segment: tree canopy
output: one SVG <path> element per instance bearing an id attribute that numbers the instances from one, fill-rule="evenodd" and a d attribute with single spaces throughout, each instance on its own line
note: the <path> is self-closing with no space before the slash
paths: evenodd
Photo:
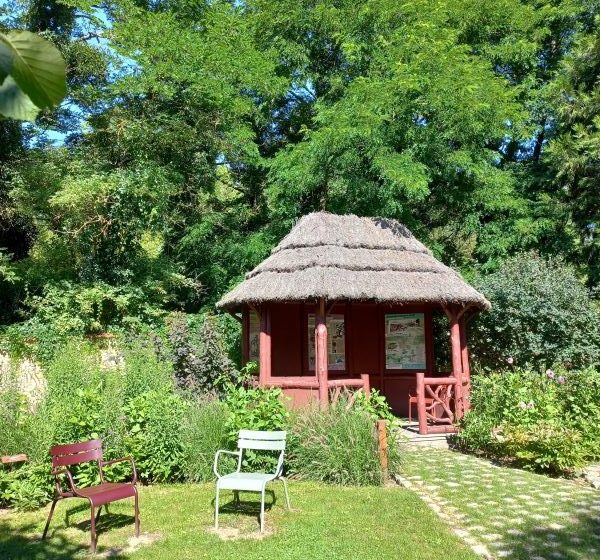
<path id="1" fill-rule="evenodd" d="M 495 271 L 510 255 L 528 250 L 564 258 L 591 289 L 600 283 L 599 198 L 600 170 L 600 3 L 596 0 L 417 0 L 404 4 L 391 0 L 243 0 L 110 0 L 99 5 L 83 0 L 17 0 L 0 7 L 0 32 L 9 28 L 35 31 L 55 44 L 67 62 L 68 98 L 57 108 L 45 108 L 32 125 L 0 120 L 0 321 L 6 324 L 54 320 L 66 332 L 95 332 L 114 326 L 151 322 L 168 310 L 198 311 L 209 307 L 246 271 L 259 262 L 299 216 L 316 209 L 398 218 L 443 260 L 469 276 Z"/>

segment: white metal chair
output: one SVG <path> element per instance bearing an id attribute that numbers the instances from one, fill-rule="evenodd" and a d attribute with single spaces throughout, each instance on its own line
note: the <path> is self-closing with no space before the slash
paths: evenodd
<path id="1" fill-rule="evenodd" d="M 217 477 L 215 505 L 215 529 L 219 528 L 219 496 L 220 490 L 233 490 L 236 500 L 239 501 L 239 491 L 257 492 L 261 494 L 260 531 L 264 533 L 264 519 L 265 491 L 267 483 L 276 480 L 282 480 L 288 511 L 290 508 L 290 504 L 286 479 L 282 476 L 286 439 L 286 431 L 262 431 L 240 430 L 238 437 L 238 451 L 218 450 L 215 456 L 213 470 Z M 276 467 L 274 473 L 261 473 L 241 472 L 243 454 L 245 450 L 280 451 Z M 221 475 L 218 471 L 219 458 L 221 454 L 234 455 L 238 457 L 237 468 L 235 472 L 229 474 Z"/>

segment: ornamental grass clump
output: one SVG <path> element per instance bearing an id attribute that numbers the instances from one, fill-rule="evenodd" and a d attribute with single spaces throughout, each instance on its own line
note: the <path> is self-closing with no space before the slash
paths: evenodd
<path id="1" fill-rule="evenodd" d="M 379 459 L 377 439 L 375 435 L 375 422 L 371 414 L 360 408 L 349 406 L 345 399 L 341 399 L 323 411 L 315 405 L 298 411 L 291 417 L 291 433 L 286 464 L 291 477 L 295 478 L 316 480 L 329 483 L 344 485 L 379 485 L 384 482 Z M 397 446 L 390 441 L 389 450 L 392 470 L 397 463 Z"/>

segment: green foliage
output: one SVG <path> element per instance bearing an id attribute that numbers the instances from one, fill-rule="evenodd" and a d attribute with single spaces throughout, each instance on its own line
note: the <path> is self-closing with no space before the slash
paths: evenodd
<path id="1" fill-rule="evenodd" d="M 348 403 L 341 399 L 326 410 L 321 410 L 315 407 L 308 407 L 299 411 L 292 417 L 290 438 L 286 464 L 291 476 L 336 484 L 353 485 L 377 485 L 382 483 L 382 475 L 379 462 L 377 438 L 375 436 L 373 418 L 367 412 L 346 406 Z"/>
<path id="2" fill-rule="evenodd" d="M 240 429 L 259 430 L 285 430 L 289 414 L 284 402 L 284 398 L 281 389 L 277 388 L 251 387 L 237 386 L 230 384 L 227 388 L 224 402 L 230 411 L 230 415 L 226 424 L 227 428 L 228 438 L 231 443 L 237 442 L 238 433 Z"/>
<path id="3" fill-rule="evenodd" d="M 381 419 L 386 420 L 393 423 L 396 419 L 385 397 L 376 389 L 371 389 L 371 390 L 368 396 L 361 390 L 354 392 L 352 399 L 352 404 L 353 408 L 364 411 L 370 415 L 374 420 Z"/>
<path id="4" fill-rule="evenodd" d="M 33 33 L 26 31 L 10 31 L 6 33 L 0 33 L 0 115 L 21 120 L 34 120 L 39 110 L 57 105 L 66 96 L 66 65 L 58 49 L 49 41 Z"/>
<path id="5" fill-rule="evenodd" d="M 206 482 L 213 479 L 213 462 L 216 451 L 220 449 L 227 449 L 229 445 L 229 435 L 227 427 L 229 416 L 229 409 L 223 402 L 213 398 L 205 398 L 192 401 L 186 411 L 182 426 L 182 445 L 185 453 L 183 465 L 185 479 L 196 482 Z"/>
<path id="6" fill-rule="evenodd" d="M 3 468 L 0 472 L 0 505 L 21 510 L 30 510 L 37 509 L 41 503 L 45 503 L 52 497 L 54 490 L 54 480 L 51 474 L 50 464 L 42 465 L 43 464 L 32 465 L 27 464 L 11 469 Z"/>
<path id="7" fill-rule="evenodd" d="M 572 269 L 557 259 L 546 260 L 528 252 L 508 259 L 497 272 L 481 278 L 477 282 L 479 288 L 492 303 L 492 310 L 482 314 L 476 318 L 470 331 L 470 340 L 475 360 L 486 369 L 502 368 L 507 366 L 507 360 L 519 367 L 532 367 L 543 369 L 559 364 L 571 368 L 600 363 L 600 313 L 591 300 L 589 292 L 579 280 Z"/>
<path id="8" fill-rule="evenodd" d="M 180 438 L 181 424 L 185 409 L 185 403 L 178 395 L 174 394 L 154 392 L 148 392 L 133 398 L 124 405 L 123 409 L 126 419 L 126 435 L 124 439 L 124 444 L 126 451 L 135 458 L 140 480 L 147 482 L 162 482 L 178 480 L 182 477 L 182 472 L 184 455 Z"/>
<path id="9" fill-rule="evenodd" d="M 498 374 L 473 376 L 472 409 L 465 417 L 462 430 L 457 437 L 459 443 L 468 449 L 481 451 L 530 469 L 555 473 L 568 473 L 585 462 L 596 460 L 600 457 L 600 436 L 597 429 L 597 423 L 600 419 L 600 374 L 593 369 L 576 372 L 556 372 L 549 370 L 544 374 L 520 370 Z"/>

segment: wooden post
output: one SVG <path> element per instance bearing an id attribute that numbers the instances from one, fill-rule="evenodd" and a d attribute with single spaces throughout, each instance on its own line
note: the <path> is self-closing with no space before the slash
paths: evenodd
<path id="1" fill-rule="evenodd" d="M 455 419 L 458 420 L 462 418 L 464 405 L 462 391 L 462 359 L 461 346 L 460 323 L 457 314 L 453 312 L 449 314 L 450 322 L 450 331 L 452 358 L 452 375 L 456 378 L 455 391 Z"/>
<path id="2" fill-rule="evenodd" d="M 386 420 L 378 419 L 377 422 L 378 447 L 380 464 L 383 480 L 387 481 L 389 477 L 388 462 L 388 452 L 387 429 L 387 424 Z"/>
<path id="3" fill-rule="evenodd" d="M 425 436 L 428 432 L 426 413 L 425 394 L 424 372 L 419 372 L 416 375 L 417 385 L 416 389 L 417 393 L 418 423 L 419 421 L 419 433 Z"/>
<path id="4" fill-rule="evenodd" d="M 249 344 L 250 330 L 249 326 L 250 320 L 250 311 L 246 306 L 243 311 L 242 318 L 242 365 L 246 365 L 249 360 Z"/>
<path id="5" fill-rule="evenodd" d="M 328 360 L 327 337 L 326 315 L 325 308 L 325 302 L 324 298 L 320 298 L 319 300 L 315 323 L 315 365 L 319 386 L 319 397 L 321 408 L 327 408 L 329 403 L 328 378 Z"/>
<path id="6" fill-rule="evenodd" d="M 370 395 L 370 378 L 369 374 L 361 374 L 361 378 L 363 385 L 363 391 L 368 398 Z"/>
<path id="7" fill-rule="evenodd" d="M 260 367 L 259 372 L 259 386 L 267 386 L 271 376 L 271 331 L 270 310 L 267 304 L 261 309 L 260 320 L 259 356 L 259 363 Z"/>
<path id="8" fill-rule="evenodd" d="M 470 408 L 470 388 L 471 384 L 470 379 L 470 369 L 468 353 L 466 323 L 464 313 L 460 320 L 459 326 L 460 328 L 460 336 L 461 356 L 462 370 L 464 377 L 465 385 L 462 389 L 463 408 L 463 412 L 467 412 Z"/>

